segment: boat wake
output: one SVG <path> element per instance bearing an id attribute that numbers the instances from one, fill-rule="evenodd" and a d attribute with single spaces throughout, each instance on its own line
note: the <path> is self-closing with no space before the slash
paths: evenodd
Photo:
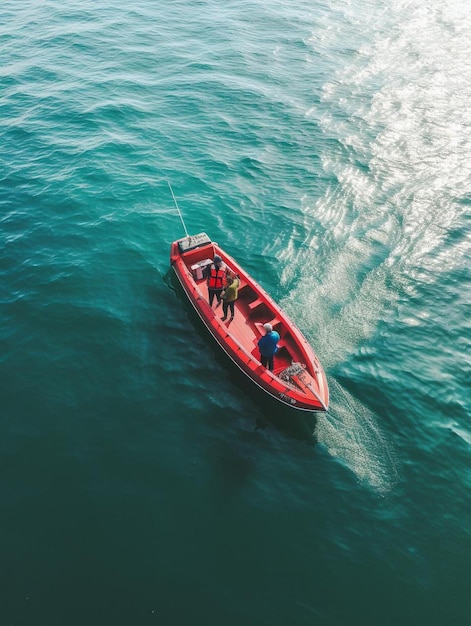
<path id="1" fill-rule="evenodd" d="M 345 245 L 329 249 L 313 246 L 304 253 L 301 276 L 296 288 L 290 292 L 283 304 L 293 318 L 306 328 L 327 372 L 333 370 L 373 336 L 377 330 L 378 319 L 384 318 L 385 312 L 393 309 L 396 295 L 389 285 L 396 271 L 388 266 L 387 260 L 367 272 L 362 281 L 357 277 L 368 256 L 368 244 L 364 245 L 360 253 L 353 245 L 355 239 L 346 237 Z M 330 394 L 329 412 L 317 421 L 316 440 L 325 447 L 330 455 L 340 460 L 357 476 L 358 480 L 382 494 L 389 492 L 399 479 L 397 465 L 391 444 L 379 425 L 379 418 L 358 399 L 353 396 L 331 375 L 328 379 Z M 315 275 L 315 268 L 319 268 L 326 259 L 328 269 L 325 281 L 317 283 L 311 280 L 311 289 L 307 290 L 303 287 L 309 280 L 309 274 Z M 291 278 L 286 271 L 283 276 L 283 281 L 290 282 Z"/>
<path id="2" fill-rule="evenodd" d="M 318 421 L 316 431 L 318 443 L 324 445 L 330 455 L 340 460 L 355 474 L 359 481 L 383 495 L 389 492 L 399 480 L 398 464 L 390 444 L 378 425 L 374 414 L 357 399 L 350 394 L 334 379 L 330 379 L 331 402 L 329 412 Z"/>

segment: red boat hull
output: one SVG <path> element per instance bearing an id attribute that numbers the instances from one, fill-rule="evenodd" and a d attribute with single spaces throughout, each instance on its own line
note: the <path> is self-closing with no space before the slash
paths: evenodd
<path id="1" fill-rule="evenodd" d="M 172 242 L 170 258 L 172 267 L 186 295 L 204 324 L 225 353 L 253 383 L 264 392 L 284 405 L 298 411 L 327 411 L 329 399 L 327 380 L 320 362 L 302 333 L 258 283 L 239 266 L 237 262 L 215 243 L 210 240 L 204 232 Z M 221 319 L 222 309 L 209 307 L 208 290 L 202 270 L 205 265 L 211 262 L 216 253 L 229 268 L 240 276 L 239 296 L 235 304 L 234 320 L 225 321 Z M 280 335 L 279 349 L 275 357 L 274 372 L 270 371 L 261 365 L 257 342 L 264 333 L 262 325 L 268 321 Z"/>

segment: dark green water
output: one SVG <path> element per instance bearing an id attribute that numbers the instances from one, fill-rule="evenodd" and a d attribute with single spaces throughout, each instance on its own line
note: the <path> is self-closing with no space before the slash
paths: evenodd
<path id="1" fill-rule="evenodd" d="M 238 1 L 158 3 L 140 0 L 128 6 L 114 0 L 58 3 L 5 0 L 0 8 L 0 164 L 1 275 L 0 444 L 0 626 L 184 625 L 465 626 L 471 623 L 470 382 L 470 277 L 471 84 L 470 11 L 465 0 L 331 3 Z M 184 234 L 166 182 L 171 182 L 190 233 L 205 231 L 225 248 L 280 302 L 311 342 L 324 365 L 331 390 L 330 412 L 318 418 L 313 441 L 252 395 L 191 317 L 169 274 L 169 244 Z"/>

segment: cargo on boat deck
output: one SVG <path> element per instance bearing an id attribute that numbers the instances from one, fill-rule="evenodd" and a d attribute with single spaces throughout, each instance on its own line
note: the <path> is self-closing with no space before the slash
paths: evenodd
<path id="1" fill-rule="evenodd" d="M 204 277 L 204 272 L 207 266 L 212 264 L 213 261 L 210 259 L 205 259 L 195 264 L 190 267 L 193 277 L 196 280 L 200 280 Z"/>

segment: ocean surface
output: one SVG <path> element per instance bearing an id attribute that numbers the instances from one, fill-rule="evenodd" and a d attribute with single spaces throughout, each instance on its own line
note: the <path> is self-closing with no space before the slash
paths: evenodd
<path id="1" fill-rule="evenodd" d="M 469 626 L 471 622 L 471 12 L 468 0 L 272 0 L 176 0 L 171 2 L 106 0 L 3 0 L 0 6 L 0 305 L 0 626 L 243 626 Z M 326 370 L 331 393 L 330 412 L 319 417 L 312 437 L 298 436 L 290 423 L 281 423 L 239 380 L 195 321 L 173 283 L 169 266 L 170 243 L 185 234 L 167 183 L 171 183 L 188 232 L 205 232 L 237 259 L 287 311 L 313 346 Z"/>

